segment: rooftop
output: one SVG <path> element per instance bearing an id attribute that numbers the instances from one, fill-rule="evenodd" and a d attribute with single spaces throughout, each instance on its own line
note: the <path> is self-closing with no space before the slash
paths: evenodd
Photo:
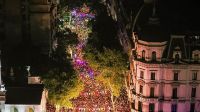
<path id="1" fill-rule="evenodd" d="M 44 87 L 42 84 L 37 84 L 39 85 L 33 84 L 35 85 L 29 85 L 22 87 L 6 87 L 7 92 L 6 93 L 6 104 L 18 104 L 29 105 L 31 104 L 40 105 L 42 96 L 42 94 Z"/>

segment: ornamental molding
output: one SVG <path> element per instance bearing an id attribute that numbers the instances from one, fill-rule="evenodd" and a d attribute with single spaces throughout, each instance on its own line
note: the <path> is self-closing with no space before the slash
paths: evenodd
<path id="1" fill-rule="evenodd" d="M 172 82 L 171 85 L 172 83 L 172 87 L 178 87 L 182 84 L 181 83 L 177 82 Z"/>
<path id="2" fill-rule="evenodd" d="M 138 40 L 137 44 L 140 45 L 148 46 L 151 47 L 155 47 L 166 46 L 167 42 L 168 41 L 160 42 L 149 42 L 141 40 Z"/>
<path id="3" fill-rule="evenodd" d="M 137 80 L 137 83 L 140 85 L 144 86 L 145 85 L 145 81 L 141 79 Z"/>
<path id="4" fill-rule="evenodd" d="M 193 87 L 197 87 L 199 84 L 199 82 L 195 81 L 191 82 L 188 83 Z"/>
<path id="5" fill-rule="evenodd" d="M 142 67 L 147 68 L 161 68 L 176 69 L 186 69 L 190 68 L 195 69 L 200 69 L 200 66 L 196 66 L 192 64 L 193 65 L 189 64 L 182 64 L 178 65 L 167 63 L 168 64 L 159 63 L 161 64 L 157 63 L 159 64 L 151 63 L 145 63 L 140 61 L 134 60 L 135 64 Z"/>
<path id="6" fill-rule="evenodd" d="M 154 81 L 152 81 L 145 84 L 148 84 L 149 87 L 156 87 L 158 83 L 159 82 Z"/>

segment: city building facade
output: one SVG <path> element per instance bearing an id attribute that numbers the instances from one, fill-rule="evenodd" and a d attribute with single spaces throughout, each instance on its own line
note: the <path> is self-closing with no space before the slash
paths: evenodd
<path id="1" fill-rule="evenodd" d="M 156 6 L 155 0 L 154 3 L 151 2 L 144 4 L 143 8 L 138 16 L 137 28 L 137 32 L 133 32 L 133 40 L 134 44 L 135 44 L 130 57 L 130 71 L 127 77 L 127 87 L 129 99 L 131 103 L 131 108 L 132 112 L 196 112 L 200 111 L 200 92 L 200 35 L 198 32 L 176 31 L 170 31 L 166 29 L 162 26 L 161 22 L 157 15 Z"/>
<path id="2" fill-rule="evenodd" d="M 130 73 L 128 79 L 129 79 L 128 83 L 129 87 L 129 97 L 132 104 L 132 110 L 135 112 L 139 111 L 146 112 L 195 112 L 200 110 L 200 94 L 200 48 L 199 50 L 200 36 L 172 35 L 170 39 L 162 42 L 154 41 L 156 42 L 141 40 L 138 35 L 134 34 L 135 40 L 136 38 L 135 45 L 136 45 L 133 51 L 133 57 L 130 64 Z"/>

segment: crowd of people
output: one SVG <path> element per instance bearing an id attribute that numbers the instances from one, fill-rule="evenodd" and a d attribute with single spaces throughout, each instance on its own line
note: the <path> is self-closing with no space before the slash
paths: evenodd
<path id="1" fill-rule="evenodd" d="M 95 80 L 91 80 L 93 81 L 89 81 L 89 83 L 86 83 L 85 86 L 84 90 L 81 92 L 79 97 L 75 99 L 72 100 L 72 101 L 77 112 L 79 111 L 90 112 L 110 112 L 111 110 L 111 109 L 110 94 L 108 91 L 106 91 L 104 87 Z"/>

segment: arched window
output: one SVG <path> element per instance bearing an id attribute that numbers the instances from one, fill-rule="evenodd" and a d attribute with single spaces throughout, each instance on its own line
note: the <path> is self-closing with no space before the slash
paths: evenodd
<path id="1" fill-rule="evenodd" d="M 142 53 L 142 59 L 145 59 L 145 50 L 143 50 Z"/>
<path id="2" fill-rule="evenodd" d="M 10 112 L 18 112 L 18 109 L 15 107 L 11 107 Z"/>
<path id="3" fill-rule="evenodd" d="M 175 63 L 179 63 L 180 56 L 178 55 L 180 54 L 176 54 L 175 57 Z"/>
<path id="4" fill-rule="evenodd" d="M 30 109 L 29 107 L 28 112 L 34 112 L 34 111 L 31 107 Z"/>
<path id="5" fill-rule="evenodd" d="M 154 50 L 152 53 L 152 61 L 156 61 L 156 52 Z"/>
<path id="6" fill-rule="evenodd" d="M 34 109 L 31 107 L 27 107 L 25 112 L 34 112 Z"/>
<path id="7" fill-rule="evenodd" d="M 199 55 L 198 54 L 194 54 L 194 60 L 197 61 L 198 61 L 199 57 Z"/>

